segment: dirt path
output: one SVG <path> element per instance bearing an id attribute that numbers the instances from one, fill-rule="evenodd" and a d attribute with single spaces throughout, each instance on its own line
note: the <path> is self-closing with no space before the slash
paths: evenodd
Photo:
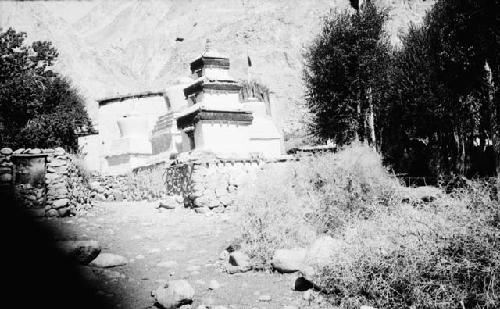
<path id="1" fill-rule="evenodd" d="M 219 256 L 223 249 L 228 246 L 238 231 L 234 213 L 203 215 L 185 209 L 175 210 L 157 210 L 154 203 L 101 203 L 87 216 L 48 220 L 48 224 L 60 232 L 59 238 L 68 239 L 97 239 L 101 245 L 102 251 L 122 255 L 130 261 L 125 265 L 103 270 L 92 268 L 91 275 L 95 275 L 96 292 L 109 298 L 117 308 L 153 308 L 153 299 L 150 292 L 169 279 L 185 279 L 196 289 L 194 308 L 201 304 L 222 305 L 232 308 L 281 308 L 292 305 L 298 308 L 311 307 L 303 298 L 302 292 L 291 291 L 296 275 L 271 274 L 260 272 L 250 272 L 239 274 L 229 274 L 222 271 Z M 208 289 L 211 280 L 215 280 L 222 286 L 214 290 Z M 258 302 L 261 295 L 271 295 L 271 302 Z"/>

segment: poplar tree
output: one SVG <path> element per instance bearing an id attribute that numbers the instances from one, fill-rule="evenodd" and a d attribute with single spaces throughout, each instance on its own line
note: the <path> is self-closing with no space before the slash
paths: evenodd
<path id="1" fill-rule="evenodd" d="M 305 54 L 306 63 L 304 73 L 304 79 L 306 87 L 306 101 L 313 118 L 313 122 L 310 128 L 312 133 L 320 139 L 333 139 L 341 145 L 357 140 L 365 141 L 372 145 L 376 145 L 377 117 L 384 94 L 383 90 L 387 81 L 387 70 L 389 61 L 390 47 L 388 38 L 382 29 L 388 13 L 367 2 L 361 9 L 355 12 L 349 11 L 344 11 L 338 14 L 332 11 L 324 18 L 322 31 L 315 39 Z"/>

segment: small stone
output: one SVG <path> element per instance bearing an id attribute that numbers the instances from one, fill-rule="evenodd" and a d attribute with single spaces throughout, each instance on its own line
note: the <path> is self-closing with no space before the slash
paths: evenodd
<path id="1" fill-rule="evenodd" d="M 96 258 L 99 254 L 101 252 L 101 248 L 98 242 L 94 240 L 77 240 L 75 241 L 60 241 L 56 242 L 56 247 L 63 251 L 67 255 L 69 256 L 82 265 L 86 265 Z"/>
<path id="2" fill-rule="evenodd" d="M 197 271 L 201 268 L 199 267 L 201 266 L 193 265 L 188 267 L 187 266 L 186 271 L 191 272 Z"/>
<path id="3" fill-rule="evenodd" d="M 105 268 L 119 266 L 127 264 L 127 260 L 125 257 L 118 255 L 110 253 L 101 253 L 97 258 L 93 260 L 90 264 L 92 266 Z"/>
<path id="4" fill-rule="evenodd" d="M 69 207 L 65 207 L 57 209 L 59 217 L 64 217 L 68 215 L 69 211 Z"/>
<path id="5" fill-rule="evenodd" d="M 136 258 L 134 259 L 139 259 L 137 260 L 142 259 L 146 258 L 145 257 L 144 255 L 138 255 L 134 257 Z"/>
<path id="6" fill-rule="evenodd" d="M 59 214 L 57 210 L 53 209 L 48 209 L 50 210 L 46 211 L 46 216 L 51 217 L 55 217 L 59 216 Z"/>
<path id="7" fill-rule="evenodd" d="M 195 212 L 198 213 L 204 214 L 208 212 L 210 210 L 206 207 L 197 207 L 199 208 L 195 208 Z"/>
<path id="8" fill-rule="evenodd" d="M 53 202 L 53 208 L 57 209 L 60 208 L 67 206 L 69 202 L 69 199 L 67 198 L 61 198 L 63 199 L 59 199 Z"/>
<path id="9" fill-rule="evenodd" d="M 3 155 L 11 155 L 13 152 L 14 151 L 10 148 L 7 147 L 0 149 L 0 153 Z"/>
<path id="10" fill-rule="evenodd" d="M 185 280 L 173 280 L 162 286 L 161 286 L 152 293 L 157 303 L 161 308 L 168 309 L 172 309 L 181 307 L 183 305 L 188 305 L 192 303 L 195 292 L 194 288 Z"/>
<path id="11" fill-rule="evenodd" d="M 259 302 L 269 302 L 273 299 L 272 298 L 271 296 L 266 294 L 267 295 L 262 295 L 258 298 Z"/>
<path id="12" fill-rule="evenodd" d="M 251 267 L 235 266 L 230 265 L 226 267 L 226 272 L 230 274 L 240 273 L 244 273 L 250 271 L 251 269 Z"/>
<path id="13" fill-rule="evenodd" d="M 229 258 L 229 252 L 226 250 L 224 250 L 220 253 L 219 258 L 221 260 L 227 261 Z"/>
<path id="14" fill-rule="evenodd" d="M 172 268 L 177 266 L 179 264 L 175 261 L 164 261 L 159 263 L 155 266 L 159 267 Z"/>
<path id="15" fill-rule="evenodd" d="M 232 252 L 229 257 L 229 263 L 234 266 L 246 267 L 250 267 L 250 258 L 244 253 L 240 251 L 234 251 L 236 252 Z"/>
<path id="16" fill-rule="evenodd" d="M 30 150 L 30 154 L 40 154 L 42 153 L 41 149 L 38 148 L 34 148 Z"/>
<path id="17" fill-rule="evenodd" d="M 179 205 L 179 204 L 175 199 L 174 197 L 171 196 L 167 197 L 159 202 L 158 208 L 169 209 L 174 209 L 178 207 Z"/>
<path id="18" fill-rule="evenodd" d="M 313 288 L 313 283 L 303 277 L 299 277 L 295 280 L 294 289 L 296 291 L 306 291 Z"/>
<path id="19" fill-rule="evenodd" d="M 359 308 L 362 309 L 377 309 L 375 308 L 370 306 L 364 305 L 363 305 Z"/>
<path id="20" fill-rule="evenodd" d="M 102 272 L 105 276 L 112 279 L 124 278 L 127 277 L 123 274 L 117 271 L 106 269 L 102 270 Z"/>
<path id="21" fill-rule="evenodd" d="M 209 290 L 215 290 L 220 288 L 222 286 L 215 280 L 211 280 L 209 283 Z"/>

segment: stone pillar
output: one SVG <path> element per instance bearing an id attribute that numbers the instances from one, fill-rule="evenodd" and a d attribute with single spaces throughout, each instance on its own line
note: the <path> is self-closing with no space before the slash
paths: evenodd
<path id="1" fill-rule="evenodd" d="M 68 167 L 69 157 L 63 148 L 55 148 L 54 150 L 50 149 L 46 151 L 48 155 L 47 162 L 47 172 L 45 176 L 45 179 L 47 187 L 47 200 L 45 208 L 46 212 L 46 215 L 51 217 L 64 216 L 69 214 L 69 205 L 70 199 L 68 187 Z"/>

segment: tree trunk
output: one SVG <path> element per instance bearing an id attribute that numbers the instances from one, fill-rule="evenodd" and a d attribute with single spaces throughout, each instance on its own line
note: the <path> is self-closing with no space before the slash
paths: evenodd
<path id="1" fill-rule="evenodd" d="M 376 146 L 376 137 L 375 132 L 374 117 L 373 98 L 372 89 L 373 88 L 369 87 L 367 93 L 368 105 L 369 103 L 368 110 L 368 117 L 367 122 L 369 133 L 369 142 L 371 147 L 375 148 Z"/>
<path id="2" fill-rule="evenodd" d="M 488 81 L 492 90 L 493 111 L 496 115 L 492 119 L 492 125 L 491 123 L 492 131 L 492 144 L 494 148 L 495 154 L 495 165 L 496 175 L 499 176 L 500 174 L 500 86 L 500 70 L 498 61 L 493 61 L 491 68 L 488 59 L 485 64 L 485 70 L 487 71 Z"/>

